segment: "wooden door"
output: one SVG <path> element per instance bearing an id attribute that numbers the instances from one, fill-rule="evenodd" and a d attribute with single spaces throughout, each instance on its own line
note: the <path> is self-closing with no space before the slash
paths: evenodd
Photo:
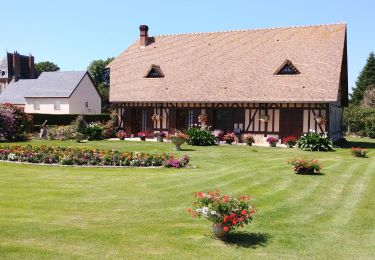
<path id="1" fill-rule="evenodd" d="M 303 133 L 303 110 L 301 109 L 281 109 L 280 112 L 280 138 L 284 138 L 288 136 L 295 136 L 300 137 Z"/>

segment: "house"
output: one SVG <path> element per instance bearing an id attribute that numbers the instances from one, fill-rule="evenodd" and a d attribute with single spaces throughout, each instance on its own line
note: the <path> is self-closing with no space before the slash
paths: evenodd
<path id="1" fill-rule="evenodd" d="M 203 114 L 207 115 L 208 123 L 213 129 L 226 132 L 237 131 L 254 134 L 259 137 L 274 136 L 281 138 L 292 135 L 297 136 L 312 129 L 318 132 L 326 132 L 334 141 L 342 137 L 342 119 L 343 107 L 348 106 L 348 89 L 346 23 L 326 25 L 200 33 L 152 36 L 148 36 L 148 26 L 140 25 L 140 38 L 110 63 L 110 101 L 119 113 L 121 126 L 134 134 L 139 131 L 165 131 L 177 129 L 186 129 L 198 122 L 198 115 Z"/>
<path id="2" fill-rule="evenodd" d="M 6 53 L 5 57 L 0 61 L 0 93 L 2 93 L 6 87 L 12 80 L 25 79 L 36 79 L 34 59 L 32 55 L 25 56 L 27 55 L 21 55 L 16 51 L 13 53 Z"/>
<path id="3" fill-rule="evenodd" d="M 56 114 L 101 114 L 101 98 L 89 74 L 85 71 L 59 72 L 44 72 L 36 79 L 22 79 L 15 81 L 11 81 L 8 86 L 0 96 L 0 103 L 9 103 L 24 108 L 25 113 Z"/>

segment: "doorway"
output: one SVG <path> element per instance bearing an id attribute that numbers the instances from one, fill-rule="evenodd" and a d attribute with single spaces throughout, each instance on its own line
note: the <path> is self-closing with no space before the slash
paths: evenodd
<path id="1" fill-rule="evenodd" d="M 301 109 L 281 109 L 280 112 L 280 138 L 284 138 L 288 136 L 294 136 L 298 137 L 302 135 L 303 133 L 303 110 Z"/>

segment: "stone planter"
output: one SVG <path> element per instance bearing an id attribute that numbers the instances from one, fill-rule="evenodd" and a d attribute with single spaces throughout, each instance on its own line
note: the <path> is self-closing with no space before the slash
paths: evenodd
<path id="1" fill-rule="evenodd" d="M 269 143 L 270 147 L 276 147 L 277 142 L 271 142 L 273 143 Z"/>
<path id="2" fill-rule="evenodd" d="M 173 148 L 177 151 L 181 151 L 181 146 L 179 145 L 175 145 L 175 148 Z"/>
<path id="3" fill-rule="evenodd" d="M 163 142 L 163 139 L 165 139 L 161 136 L 157 136 L 157 142 Z"/>
<path id="4" fill-rule="evenodd" d="M 292 148 L 296 145 L 293 143 L 286 143 L 286 144 L 288 148 Z"/>
<path id="5" fill-rule="evenodd" d="M 296 172 L 294 173 L 299 174 L 314 174 L 314 168 L 300 168 L 294 171 Z"/>
<path id="6" fill-rule="evenodd" d="M 215 237 L 219 239 L 223 239 L 226 238 L 226 237 L 229 232 L 224 231 L 224 226 L 226 226 L 222 223 L 213 223 L 212 227 L 212 231 Z"/>
<path id="7" fill-rule="evenodd" d="M 226 141 L 225 140 L 226 144 L 230 145 L 234 142 L 232 141 Z"/>
<path id="8" fill-rule="evenodd" d="M 246 142 L 246 145 L 251 146 L 252 146 L 252 142 Z"/>
<path id="9" fill-rule="evenodd" d="M 144 136 L 140 136 L 140 140 L 142 141 L 146 141 L 146 137 Z"/>

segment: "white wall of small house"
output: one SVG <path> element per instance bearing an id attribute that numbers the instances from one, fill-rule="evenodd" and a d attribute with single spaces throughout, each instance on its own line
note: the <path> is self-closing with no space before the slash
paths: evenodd
<path id="1" fill-rule="evenodd" d="M 49 114 L 69 114 L 69 98 L 24 98 L 26 99 L 25 108 L 25 112 L 28 113 Z M 59 103 L 60 105 L 60 109 L 56 109 L 57 107 L 55 106 Z M 39 109 L 35 109 L 37 108 L 37 103 L 39 103 Z"/>
<path id="2" fill-rule="evenodd" d="M 80 83 L 72 94 L 69 100 L 70 105 L 69 108 L 69 114 L 101 114 L 101 98 L 95 88 L 95 87 L 87 74 L 86 74 Z M 88 107 L 85 106 L 86 102 L 88 102 Z"/>

